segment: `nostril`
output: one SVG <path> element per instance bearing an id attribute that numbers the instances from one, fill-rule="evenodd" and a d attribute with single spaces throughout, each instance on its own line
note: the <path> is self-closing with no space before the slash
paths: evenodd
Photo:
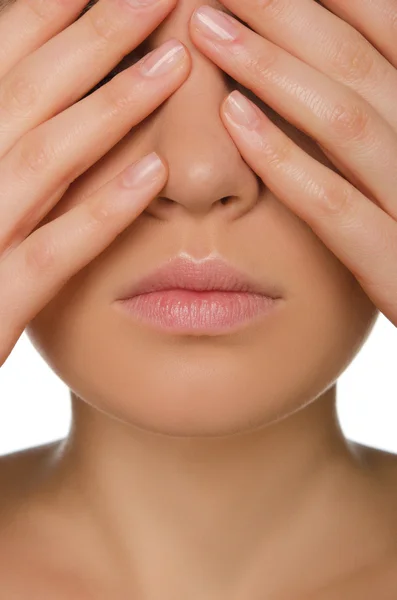
<path id="1" fill-rule="evenodd" d="M 229 196 L 222 198 L 219 202 L 223 205 L 231 204 L 230 203 L 232 199 L 231 196 Z"/>

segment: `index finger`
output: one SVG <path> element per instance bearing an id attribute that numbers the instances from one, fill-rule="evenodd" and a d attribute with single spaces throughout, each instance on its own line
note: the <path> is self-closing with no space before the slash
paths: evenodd
<path id="1" fill-rule="evenodd" d="M 308 224 L 313 231 L 353 274 L 375 305 L 397 326 L 397 280 L 395 267 L 397 259 L 397 223 L 384 211 L 343 178 L 308 154 L 294 142 L 244 96 L 237 91 L 230 95 L 232 102 L 226 101 L 221 112 L 223 120 L 244 159 L 259 176 L 272 193 L 299 217 Z M 237 120 L 239 113 L 246 121 L 247 125 L 239 125 Z M 253 109 L 252 122 L 248 122 L 249 109 Z"/>
<path id="2" fill-rule="evenodd" d="M 397 112 L 395 107 L 397 95 L 397 72 L 393 65 L 355 28 L 313 0 L 276 0 L 260 3 L 254 0 L 220 0 L 224 5 L 245 22 L 256 32 L 319 71 L 356 92 L 377 110 L 393 127 L 397 132 Z M 355 15 L 355 19 L 349 19 L 353 24 L 363 19 L 360 0 L 360 10 L 355 2 L 337 2 L 328 0 L 327 4 L 343 13 L 348 12 L 349 17 Z M 373 12 L 381 13 L 376 3 L 371 2 Z M 394 34 L 393 45 L 397 66 L 397 47 Z M 397 3 L 395 20 L 397 24 Z"/>
<path id="3" fill-rule="evenodd" d="M 0 155 L 4 155 L 25 133 L 69 107 L 86 93 L 118 63 L 147 37 L 159 25 L 175 4 L 175 0 L 159 0 L 153 4 L 146 2 L 142 4 L 128 0 L 100 0 L 72 25 L 64 30 L 22 61 L 0 81 Z M 55 0 L 48 0 L 42 4 L 51 4 Z"/>
<path id="4" fill-rule="evenodd" d="M 85 4 L 87 4 L 86 0 L 71 0 L 67 2 L 52 1 L 44 3 L 40 0 L 0 0 L 0 79 L 23 58 L 34 51 L 75 20 L 81 12 Z"/>

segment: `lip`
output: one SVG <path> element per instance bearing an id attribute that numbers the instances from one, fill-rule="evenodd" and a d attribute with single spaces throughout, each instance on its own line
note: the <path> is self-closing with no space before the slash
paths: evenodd
<path id="1" fill-rule="evenodd" d="M 124 300 L 139 295 L 164 290 L 184 289 L 198 292 L 215 290 L 229 292 L 242 292 L 261 295 L 276 299 L 281 297 L 281 291 L 273 285 L 260 282 L 240 271 L 222 259 L 213 259 L 202 262 L 197 262 L 178 257 L 166 263 L 148 275 L 138 281 L 133 283 L 126 288 L 118 300 Z"/>
<path id="2" fill-rule="evenodd" d="M 269 314 L 282 298 L 281 291 L 273 284 L 258 281 L 253 277 L 239 270 L 221 258 L 210 259 L 198 262 L 178 257 L 165 263 L 147 276 L 126 286 L 115 302 L 133 318 L 162 330 L 188 334 L 218 334 L 238 329 L 247 324 L 257 317 Z"/>

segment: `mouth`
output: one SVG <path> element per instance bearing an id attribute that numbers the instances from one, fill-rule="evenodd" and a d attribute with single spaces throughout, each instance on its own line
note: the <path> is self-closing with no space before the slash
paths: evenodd
<path id="1" fill-rule="evenodd" d="M 217 335 L 238 330 L 261 317 L 271 314 L 282 299 L 281 291 L 273 284 L 260 282 L 238 270 L 222 259 L 214 259 L 198 262 L 179 257 L 166 263 L 147 276 L 126 286 L 121 295 L 116 301 L 116 305 L 127 315 L 137 321 L 163 331 L 189 335 Z"/>

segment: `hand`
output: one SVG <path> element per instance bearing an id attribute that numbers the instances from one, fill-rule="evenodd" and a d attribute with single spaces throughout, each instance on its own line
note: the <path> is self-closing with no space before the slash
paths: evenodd
<path id="1" fill-rule="evenodd" d="M 225 6 L 253 30 L 231 16 L 209 7 L 195 11 L 191 23 L 191 36 L 196 46 L 218 66 L 296 127 L 314 139 L 343 176 L 311 157 L 278 128 L 254 103 L 235 90 L 222 105 L 221 114 L 224 123 L 244 159 L 278 198 L 304 221 L 354 275 L 373 303 L 397 326 L 397 53 L 396 37 L 397 7 L 386 0 L 354 2 L 339 0 L 323 0 L 328 10 L 311 0 L 276 0 L 260 3 L 255 0 L 220 0 Z M 224 20 L 217 23 L 210 21 L 216 14 Z M 333 13 L 331 9 L 352 24 L 347 23 Z"/>
<path id="2" fill-rule="evenodd" d="M 60 2 L 30 0 L 13 4 L 0 14 L 0 348 L 1 367 L 27 324 L 50 300 L 68 279 L 103 251 L 146 207 L 165 185 L 168 173 L 166 165 L 154 154 L 138 162 L 132 172 L 127 169 L 88 198 L 61 216 L 37 228 L 43 218 L 61 198 L 70 184 L 107 152 L 136 125 L 153 111 L 183 83 L 190 71 L 186 50 L 173 51 L 157 70 L 148 71 L 158 54 L 153 54 L 115 76 L 111 81 L 87 97 L 77 102 L 102 77 L 155 29 L 175 5 L 175 0 L 161 0 L 156 4 L 135 8 L 127 3 L 102 0 L 73 23 L 86 1 Z M 161 47 L 170 52 L 171 41 Z"/>

